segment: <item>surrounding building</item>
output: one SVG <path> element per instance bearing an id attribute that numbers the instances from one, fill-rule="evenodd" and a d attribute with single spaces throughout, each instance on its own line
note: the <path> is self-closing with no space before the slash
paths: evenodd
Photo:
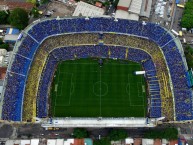
<path id="1" fill-rule="evenodd" d="M 5 143 L 5 145 L 93 145 L 93 143 L 92 139 L 88 138 L 84 138 L 86 139 L 34 139 L 18 140 L 7 140 Z"/>
<path id="2" fill-rule="evenodd" d="M 149 18 L 151 9 L 152 1 L 152 0 L 125 0 L 127 1 L 123 0 L 120 0 L 118 4 L 117 9 L 115 16 L 116 18 L 120 18 L 134 20 L 139 20 L 140 15 L 141 16 Z"/>
<path id="3" fill-rule="evenodd" d="M 4 37 L 4 42 L 7 43 L 15 43 L 19 35 L 19 31 L 20 32 L 18 29 L 12 28 L 7 28 L 6 33 Z"/>
<path id="4" fill-rule="evenodd" d="M 6 1 L 0 0 L 0 10 L 10 10 L 10 11 L 16 8 L 22 8 L 26 10 L 27 11 L 31 11 L 32 9 L 35 5 L 29 2 L 22 2 L 16 1 L 18 2 L 10 1 Z"/>
<path id="5" fill-rule="evenodd" d="M 84 16 L 100 16 L 104 14 L 105 10 L 102 8 L 96 7 L 100 5 L 94 6 L 89 4 L 81 1 L 79 2 L 78 2 L 77 6 L 73 14 L 73 16 L 81 16 L 79 15 Z"/>

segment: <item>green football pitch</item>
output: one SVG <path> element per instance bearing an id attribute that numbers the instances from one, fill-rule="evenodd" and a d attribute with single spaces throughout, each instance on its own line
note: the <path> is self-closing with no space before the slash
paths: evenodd
<path id="1" fill-rule="evenodd" d="M 53 81 L 50 96 L 51 94 L 51 115 L 54 117 L 120 117 L 146 117 L 146 107 L 147 103 L 146 96 L 146 89 L 144 77 L 143 75 L 135 75 L 133 72 L 143 70 L 140 64 L 128 61 L 112 60 L 108 59 L 104 59 L 102 67 L 98 64 L 98 59 L 81 59 L 77 60 L 71 60 L 60 62 L 57 67 Z"/>

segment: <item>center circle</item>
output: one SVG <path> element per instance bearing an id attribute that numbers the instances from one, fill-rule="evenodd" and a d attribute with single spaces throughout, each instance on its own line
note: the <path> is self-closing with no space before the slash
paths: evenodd
<path id="1" fill-rule="evenodd" d="M 104 82 L 99 81 L 97 82 L 93 85 L 93 93 L 97 96 L 105 96 L 108 92 L 108 85 Z"/>

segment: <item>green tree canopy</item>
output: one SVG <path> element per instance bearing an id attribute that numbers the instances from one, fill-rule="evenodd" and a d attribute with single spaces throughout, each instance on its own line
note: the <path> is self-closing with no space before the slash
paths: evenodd
<path id="1" fill-rule="evenodd" d="M 127 138 L 128 136 L 127 132 L 125 130 L 121 129 L 113 129 L 109 134 L 109 136 L 110 140 L 115 141 L 121 140 Z"/>
<path id="2" fill-rule="evenodd" d="M 0 37 L 0 44 L 3 44 L 3 41 Z"/>
<path id="3" fill-rule="evenodd" d="M 21 30 L 25 28 L 28 24 L 28 19 L 29 21 L 28 17 L 28 13 L 23 9 L 19 8 L 15 8 L 11 13 L 9 17 L 9 21 L 11 25 Z"/>
<path id="4" fill-rule="evenodd" d="M 193 47 L 192 49 L 189 45 L 185 47 L 185 53 L 187 64 L 189 68 L 193 68 Z"/>
<path id="5" fill-rule="evenodd" d="M 94 140 L 94 145 L 111 145 L 111 143 L 109 139 L 108 138 L 104 138 L 99 140 Z"/>
<path id="6" fill-rule="evenodd" d="M 116 7 L 117 7 L 119 0 L 113 0 L 113 6 Z"/>
<path id="7" fill-rule="evenodd" d="M 167 129 L 159 130 L 151 130 L 146 132 L 144 136 L 145 138 L 156 139 L 161 139 L 174 140 L 178 138 L 178 132 L 176 128 L 165 128 Z"/>
<path id="8" fill-rule="evenodd" d="M 31 12 L 31 14 L 32 14 L 34 18 L 38 18 L 39 16 L 39 10 L 35 7 L 34 7 Z"/>
<path id="9" fill-rule="evenodd" d="M 75 128 L 73 132 L 74 137 L 77 138 L 84 138 L 88 137 L 88 133 L 86 129 L 82 128 Z"/>
<path id="10" fill-rule="evenodd" d="M 9 48 L 9 44 L 3 42 L 3 41 L 0 37 L 0 49 L 4 49 L 8 50 Z"/>
<path id="11" fill-rule="evenodd" d="M 1 44 L 0 43 L 0 48 L 2 48 L 8 50 L 9 46 L 9 44 L 5 43 Z"/>
<path id="12" fill-rule="evenodd" d="M 188 0 L 190 1 L 186 2 L 183 14 L 181 21 L 181 26 L 185 28 L 189 29 L 193 28 L 193 0 Z"/>
<path id="13" fill-rule="evenodd" d="M 0 24 L 7 24 L 8 22 L 8 18 L 9 14 L 8 10 L 7 12 L 3 11 L 0 11 Z"/>

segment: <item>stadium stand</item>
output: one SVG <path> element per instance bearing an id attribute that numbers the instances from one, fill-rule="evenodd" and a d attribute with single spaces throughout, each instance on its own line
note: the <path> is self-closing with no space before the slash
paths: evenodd
<path id="1" fill-rule="evenodd" d="M 2 115 L 2 119 L 6 120 L 21 121 L 32 120 L 32 118 L 36 116 L 41 117 L 47 117 L 47 102 L 49 87 L 51 82 L 55 67 L 59 61 L 64 60 L 89 57 L 99 57 L 125 59 L 136 61 L 142 64 L 146 73 L 150 99 L 151 99 L 150 112 L 150 117 L 158 117 L 165 116 L 167 121 L 178 120 L 176 121 L 193 120 L 192 101 L 192 92 L 189 88 L 187 83 L 185 63 L 182 59 L 182 55 L 179 50 L 174 40 L 172 35 L 159 25 L 151 23 L 145 23 L 120 19 L 116 21 L 112 18 L 89 18 L 89 20 L 84 18 L 70 18 L 68 19 L 48 19 L 35 23 L 25 30 L 27 36 L 22 38 L 17 46 L 14 50 L 15 55 L 13 58 L 12 63 L 10 63 L 5 85 L 4 100 Z M 46 73 L 49 78 L 46 78 Z M 51 68 L 50 66 L 55 66 Z"/>

